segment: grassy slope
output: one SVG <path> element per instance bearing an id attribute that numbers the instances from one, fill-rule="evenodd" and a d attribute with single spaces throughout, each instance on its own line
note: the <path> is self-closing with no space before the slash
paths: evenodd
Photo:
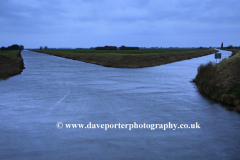
<path id="1" fill-rule="evenodd" d="M 193 58 L 203 56 L 217 52 L 217 51 L 212 49 L 208 50 L 204 49 L 162 49 L 164 50 L 158 49 L 153 50 L 115 50 L 117 51 L 111 50 L 31 50 L 34 51 L 62 57 L 82 61 L 84 62 L 96 64 L 108 67 L 127 68 L 138 68 L 155 66 L 173 62 Z"/>
<path id="2" fill-rule="evenodd" d="M 195 79 L 193 80 L 196 84 L 197 85 L 200 92 L 208 96 L 213 99 L 225 104 L 232 106 L 234 106 L 229 109 L 235 109 L 240 111 L 240 50 L 230 50 L 234 53 L 233 54 L 230 58 L 226 59 L 215 65 L 210 63 L 206 65 L 201 65 L 198 69 L 198 73 Z"/>
<path id="3" fill-rule="evenodd" d="M 0 80 L 4 79 L 8 79 L 7 78 L 21 73 L 24 68 L 23 60 L 21 55 L 21 51 L 19 50 L 3 50 L 5 51 L 0 51 Z"/>

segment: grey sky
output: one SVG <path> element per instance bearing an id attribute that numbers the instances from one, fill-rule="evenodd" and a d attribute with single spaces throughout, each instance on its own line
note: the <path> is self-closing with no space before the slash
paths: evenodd
<path id="1" fill-rule="evenodd" d="M 223 41 L 225 46 L 230 45 L 236 46 L 240 46 L 240 0 L 142 0 L 0 0 L 0 36 L 1 34 L 0 46 L 8 46 L 14 44 L 21 44 L 28 48 L 38 48 L 39 46 L 58 47 L 91 47 L 109 45 L 122 46 L 120 45 L 146 47 L 199 47 L 220 46 Z"/>

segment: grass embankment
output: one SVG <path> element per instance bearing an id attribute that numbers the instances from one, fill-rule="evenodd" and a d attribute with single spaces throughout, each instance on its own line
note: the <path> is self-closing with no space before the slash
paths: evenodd
<path id="1" fill-rule="evenodd" d="M 212 99 L 228 105 L 232 106 L 227 109 L 232 109 L 240 111 L 240 50 L 231 50 L 233 53 L 231 57 L 222 61 L 219 63 L 214 65 L 213 63 L 209 62 L 208 64 L 199 66 L 197 75 L 193 82 L 195 82 L 200 92 L 206 95 Z"/>
<path id="2" fill-rule="evenodd" d="M 24 68 L 24 66 L 23 59 L 21 55 L 21 51 L 19 50 L 2 50 L 4 51 L 0 51 L 0 80 L 6 79 L 10 77 L 21 73 Z"/>
<path id="3" fill-rule="evenodd" d="M 212 49 L 154 49 L 150 50 L 31 50 L 37 52 L 44 53 L 57 56 L 85 62 L 90 63 L 96 64 L 108 67 L 125 68 L 138 68 L 156 66 L 169 63 L 198 57 L 203 56 L 217 52 L 216 50 Z"/>

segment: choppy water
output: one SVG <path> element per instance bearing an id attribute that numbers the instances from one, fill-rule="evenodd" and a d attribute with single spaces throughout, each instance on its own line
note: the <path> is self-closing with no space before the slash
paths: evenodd
<path id="1" fill-rule="evenodd" d="M 22 52 L 26 69 L 21 74 L 4 81 L 0 81 L 0 159 L 74 159 L 191 159 L 238 159 L 240 154 L 240 140 L 239 136 L 240 124 L 240 115 L 233 111 L 226 110 L 223 105 L 207 99 L 198 93 L 194 85 L 190 81 L 197 75 L 197 68 L 200 64 L 215 60 L 213 55 L 182 61 L 160 66 L 137 69 L 110 68 L 29 51 Z M 158 129 L 154 130 L 146 129 L 107 129 L 71 129 L 63 128 L 59 130 L 56 126 L 56 122 L 86 124 L 90 122 L 100 124 L 128 124 L 136 122 L 138 124 L 162 124 L 170 122 L 176 124 L 190 124 L 198 122 L 201 129 Z M 232 53 L 222 50 L 223 57 L 227 57 Z"/>

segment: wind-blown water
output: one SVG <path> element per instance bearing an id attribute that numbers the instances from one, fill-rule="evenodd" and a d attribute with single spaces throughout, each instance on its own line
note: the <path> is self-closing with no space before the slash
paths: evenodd
<path id="1" fill-rule="evenodd" d="M 197 75 L 197 68 L 200 64 L 215 61 L 214 54 L 202 57 L 159 66 L 137 69 L 109 68 L 100 66 L 29 51 L 23 51 L 22 54 L 26 68 L 22 74 L 0 82 L 0 159 L 75 159 L 203 159 L 239 159 L 240 148 L 239 143 L 240 117 L 238 113 L 226 110 L 224 106 L 216 102 L 207 99 L 199 94 L 194 84 L 190 82 Z M 107 129 L 69 129 L 63 128 L 59 130 L 56 126 L 56 122 L 86 124 L 90 122 L 98 124 L 115 124 L 135 123 L 162 124 L 166 123 L 185 124 L 200 123 L 200 129 L 158 129 L 154 130 L 146 129 Z M 232 53 L 227 51 L 221 51 L 223 57 L 227 57 Z"/>

